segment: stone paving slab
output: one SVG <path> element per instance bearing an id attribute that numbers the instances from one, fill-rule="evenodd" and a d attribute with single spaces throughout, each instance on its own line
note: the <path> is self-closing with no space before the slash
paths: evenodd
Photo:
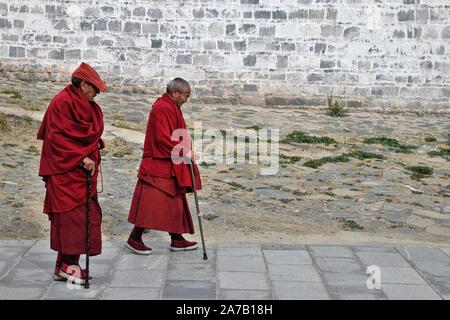
<path id="1" fill-rule="evenodd" d="M 318 245 L 238 244 L 213 244 L 208 246 L 208 260 L 203 260 L 202 250 L 186 252 L 170 252 L 166 243 L 154 242 L 152 256 L 138 256 L 125 249 L 123 240 L 104 241 L 102 255 L 90 257 L 91 286 L 89 290 L 64 282 L 52 281 L 56 253 L 49 249 L 48 240 L 17 242 L 0 240 L 0 299 L 157 299 L 208 299 L 246 300 L 297 299 L 374 300 L 391 299 L 450 299 L 450 248 L 442 247 L 362 245 L 358 246 Z M 367 265 L 380 267 L 381 289 L 369 289 L 367 284 L 369 275 L 365 273 Z M 83 267 L 85 260 L 83 255 L 79 262 Z"/>

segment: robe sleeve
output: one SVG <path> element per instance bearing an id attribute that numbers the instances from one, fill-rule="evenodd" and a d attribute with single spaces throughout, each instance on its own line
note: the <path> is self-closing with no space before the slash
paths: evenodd
<path id="1" fill-rule="evenodd" d="M 172 140 L 172 132 L 171 128 L 175 127 L 174 121 L 166 111 L 162 109 L 160 109 L 155 111 L 153 115 L 153 119 L 155 127 L 155 140 L 159 155 L 165 158 L 171 158 L 172 153 L 173 149 L 178 150 L 178 155 L 183 156 L 183 149 L 180 145 L 180 140 L 178 139 Z"/>

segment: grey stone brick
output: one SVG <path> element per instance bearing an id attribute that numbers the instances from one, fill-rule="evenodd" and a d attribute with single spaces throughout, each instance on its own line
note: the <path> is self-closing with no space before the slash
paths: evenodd
<path id="1" fill-rule="evenodd" d="M 315 43 L 314 48 L 314 52 L 317 53 L 323 53 L 321 54 L 325 53 L 325 52 L 327 45 L 326 43 Z"/>
<path id="2" fill-rule="evenodd" d="M 256 32 L 256 25 L 252 24 L 243 24 L 239 29 L 239 33 L 251 34 L 255 34 Z"/>
<path id="3" fill-rule="evenodd" d="M 133 10 L 133 16 L 142 17 L 146 15 L 146 9 L 143 7 L 138 7 Z"/>
<path id="4" fill-rule="evenodd" d="M 124 26 L 124 30 L 122 31 L 129 33 L 140 33 L 141 31 L 141 23 L 135 22 L 126 22 Z"/>
<path id="5" fill-rule="evenodd" d="M 240 0 L 240 3 L 243 4 L 259 4 L 259 0 Z"/>
<path id="6" fill-rule="evenodd" d="M 402 10 L 398 12 L 397 17 L 398 15 L 398 20 L 399 22 L 414 21 L 415 19 L 415 11 L 413 10 Z"/>
<path id="7" fill-rule="evenodd" d="M 282 20 L 287 19 L 287 13 L 285 11 L 281 10 L 277 10 L 272 12 L 272 17 L 273 19 L 277 19 Z"/>
<path id="8" fill-rule="evenodd" d="M 24 21 L 22 20 L 14 20 L 14 24 L 13 22 L 14 28 L 23 29 L 24 27 Z"/>
<path id="9" fill-rule="evenodd" d="M 316 9 L 310 9 L 309 12 L 309 19 L 324 19 L 325 13 L 325 11 L 321 9 L 320 10 Z"/>
<path id="10" fill-rule="evenodd" d="M 200 8 L 201 9 L 193 9 L 193 14 L 194 18 L 195 18 L 199 19 L 204 18 L 204 10 Z"/>
<path id="11" fill-rule="evenodd" d="M 215 50 L 216 48 L 216 41 L 212 40 L 204 40 L 203 43 L 203 48 L 206 50 Z"/>
<path id="12" fill-rule="evenodd" d="M 55 20 L 54 23 L 54 28 L 58 30 L 70 30 L 67 20 L 63 19 L 59 20 Z"/>
<path id="13" fill-rule="evenodd" d="M 239 51 L 245 51 L 246 49 L 246 42 L 245 40 L 243 41 L 235 41 L 234 44 L 234 48 Z"/>
<path id="14" fill-rule="evenodd" d="M 405 32 L 402 30 L 394 30 L 393 35 L 394 38 L 405 38 L 406 36 Z"/>
<path id="15" fill-rule="evenodd" d="M 60 36 L 53 36 L 53 42 L 56 43 L 67 43 L 68 41 L 66 37 Z"/>
<path id="16" fill-rule="evenodd" d="M 35 38 L 36 41 L 41 42 L 51 42 L 52 40 L 52 36 L 48 35 L 36 35 Z"/>
<path id="17" fill-rule="evenodd" d="M 176 58 L 176 63 L 179 64 L 192 64 L 192 56 L 190 55 L 177 55 Z"/>
<path id="18" fill-rule="evenodd" d="M 254 55 L 250 55 L 252 56 L 246 56 L 243 61 L 244 61 L 244 66 L 247 66 L 252 67 L 256 65 L 256 56 Z"/>
<path id="19" fill-rule="evenodd" d="M 84 15 L 87 17 L 99 17 L 101 14 L 100 9 L 97 7 L 89 7 L 84 10 Z"/>
<path id="20" fill-rule="evenodd" d="M 226 51 L 231 51 L 233 47 L 233 46 L 231 42 L 228 42 L 220 40 L 217 43 L 217 47 L 219 50 Z"/>
<path id="21" fill-rule="evenodd" d="M 60 60 L 64 60 L 64 49 L 61 49 L 57 50 L 51 50 L 48 55 L 48 58 L 51 59 Z"/>
<path id="22" fill-rule="evenodd" d="M 80 60 L 81 58 L 81 50 L 77 49 L 73 50 L 66 50 L 65 53 L 65 59 L 72 60 Z"/>
<path id="23" fill-rule="evenodd" d="M 218 297 L 218 299 L 223 300 L 272 300 L 273 298 L 272 292 L 269 290 L 229 290 L 225 289 L 223 290 L 219 290 Z"/>
<path id="24" fill-rule="evenodd" d="M 267 27 L 260 27 L 259 31 L 259 35 L 262 36 L 274 36 L 275 34 L 275 26 L 271 26 Z"/>
<path id="25" fill-rule="evenodd" d="M 45 13 L 48 14 L 54 14 L 56 13 L 56 9 L 55 5 L 46 5 L 45 8 Z"/>
<path id="26" fill-rule="evenodd" d="M 236 33 L 236 25 L 232 24 L 226 26 L 226 35 L 235 35 Z"/>
<path id="27" fill-rule="evenodd" d="M 244 84 L 243 89 L 244 92 L 257 92 L 258 90 L 258 89 L 257 85 L 251 84 Z"/>
<path id="28" fill-rule="evenodd" d="M 295 43 L 291 43 L 286 42 L 282 43 L 281 44 L 281 50 L 284 51 L 294 51 L 295 49 Z"/>
<path id="29" fill-rule="evenodd" d="M 293 281 L 318 282 L 322 282 L 319 274 L 316 270 L 313 265 L 303 264 L 305 265 L 286 265 L 268 264 L 267 266 L 269 270 L 269 276 L 272 281 Z"/>
<path id="30" fill-rule="evenodd" d="M 300 10 L 291 11 L 289 14 L 289 19 L 307 19 L 308 17 L 308 10 L 304 9 L 300 9 Z"/>
<path id="31" fill-rule="evenodd" d="M 334 9 L 329 8 L 328 10 L 327 8 L 326 15 L 326 19 L 329 20 L 336 20 L 337 18 L 337 11 L 338 10 Z"/>
<path id="32" fill-rule="evenodd" d="M 310 82 L 314 82 L 323 81 L 323 76 L 322 74 L 312 73 L 307 76 L 307 80 Z"/>
<path id="33" fill-rule="evenodd" d="M 113 8 L 115 7 L 109 6 L 103 6 L 99 9 L 101 9 L 102 13 L 106 15 L 110 15 L 114 14 L 115 9 Z"/>
<path id="34" fill-rule="evenodd" d="M 195 55 L 193 58 L 193 64 L 195 65 L 208 66 L 209 64 L 209 55 Z M 197 94 L 201 95 L 198 93 L 197 93 Z"/>
<path id="35" fill-rule="evenodd" d="M 258 10 L 254 12 L 254 15 L 255 19 L 270 19 L 271 17 L 271 12 L 269 11 L 264 11 Z"/>
<path id="36" fill-rule="evenodd" d="M 156 23 L 144 23 L 142 26 L 142 33 L 145 34 L 155 34 L 159 33 L 159 25 Z"/>
<path id="37" fill-rule="evenodd" d="M 121 31 L 122 29 L 122 22 L 118 20 L 110 20 L 112 21 L 108 21 L 108 30 L 111 31 Z"/>
<path id="38" fill-rule="evenodd" d="M 161 19 L 163 16 L 163 14 L 161 10 L 159 9 L 150 9 L 147 11 L 147 15 L 152 18 L 157 19 Z"/>
<path id="39" fill-rule="evenodd" d="M 286 56 L 277 56 L 277 62 L 276 66 L 277 68 L 281 68 L 284 69 L 288 67 L 288 57 Z"/>
<path id="40" fill-rule="evenodd" d="M 11 22 L 7 19 L 3 18 L 0 18 L 0 28 L 3 29 L 10 29 L 12 26 Z"/>
<path id="41" fill-rule="evenodd" d="M 108 39 L 100 41 L 100 45 L 103 46 L 109 47 L 113 46 L 114 42 L 111 40 Z"/>
<path id="42" fill-rule="evenodd" d="M 19 58 L 25 57 L 25 48 L 23 47 L 9 47 L 9 55 L 10 57 Z"/>
<path id="43" fill-rule="evenodd" d="M 249 11 L 248 12 L 244 12 L 243 14 L 243 18 L 248 19 L 254 18 L 253 17 L 253 12 Z"/>
<path id="44" fill-rule="evenodd" d="M 81 21 L 80 24 L 80 29 L 83 31 L 91 31 L 93 26 L 91 22 L 85 21 Z"/>
<path id="45" fill-rule="evenodd" d="M 443 28 L 441 37 L 445 39 L 450 39 L 450 26 L 446 26 L 448 27 Z"/>
<path id="46" fill-rule="evenodd" d="M 441 299 L 432 288 L 427 285 L 399 285 L 385 284 L 387 285 L 382 285 L 382 289 L 386 295 L 388 299 L 393 300 L 441 300 Z"/>
<path id="47" fill-rule="evenodd" d="M 96 37 L 98 36 L 94 37 L 91 37 L 87 38 L 86 43 L 87 41 L 87 45 L 92 46 L 98 46 L 100 42 L 100 37 Z"/>
<path id="48" fill-rule="evenodd" d="M 336 65 L 337 64 L 333 61 L 321 60 L 320 64 L 320 68 L 331 69 L 329 68 L 334 68 Z"/>
<path id="49" fill-rule="evenodd" d="M 215 9 L 206 9 L 205 17 L 208 18 L 217 18 L 219 16 L 219 12 Z"/>
<path id="50" fill-rule="evenodd" d="M 102 299 L 107 300 L 158 300 L 160 297 L 160 289 L 150 288 L 106 288 L 102 295 Z"/>
<path id="51" fill-rule="evenodd" d="M 353 258 L 354 256 L 350 248 L 338 246 L 324 246 L 326 245 L 321 246 L 315 245 L 317 246 L 310 246 L 311 252 L 312 255 L 318 257 L 330 257 L 349 258 Z"/>
<path id="52" fill-rule="evenodd" d="M 343 31 L 343 27 L 334 25 L 325 25 L 321 26 L 321 35 L 324 37 L 333 37 L 338 38 L 342 36 Z"/>
<path id="53" fill-rule="evenodd" d="M 346 28 L 344 31 L 344 38 L 351 40 L 353 40 L 359 37 L 360 35 L 360 28 L 358 27 L 349 27 L 351 28 Z"/>
<path id="54" fill-rule="evenodd" d="M 103 20 L 99 21 L 94 24 L 94 30 L 97 31 L 103 31 L 107 30 L 107 21 Z"/>
<path id="55" fill-rule="evenodd" d="M 160 39 L 152 39 L 151 42 L 151 47 L 154 48 L 161 48 L 162 46 L 162 40 Z"/>

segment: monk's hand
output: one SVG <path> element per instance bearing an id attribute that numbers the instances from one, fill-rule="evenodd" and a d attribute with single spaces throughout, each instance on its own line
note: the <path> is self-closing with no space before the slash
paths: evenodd
<path id="1" fill-rule="evenodd" d="M 92 171 L 91 173 L 93 176 L 95 169 L 95 162 L 88 157 L 85 157 L 83 160 L 83 165 L 86 170 L 91 171 Z"/>

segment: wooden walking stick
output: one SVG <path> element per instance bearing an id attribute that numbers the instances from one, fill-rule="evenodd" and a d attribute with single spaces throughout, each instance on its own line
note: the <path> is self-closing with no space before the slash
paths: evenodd
<path id="1" fill-rule="evenodd" d="M 91 182 L 91 171 L 85 168 L 84 163 L 80 163 L 79 167 L 86 170 L 87 180 L 87 188 L 86 211 L 86 280 L 85 278 L 84 288 L 87 289 L 89 288 L 89 262 L 90 240 L 90 212 L 91 190 L 92 189 Z M 82 272 L 80 269 L 80 276 L 82 279 Z"/>
<path id="2" fill-rule="evenodd" d="M 87 193 L 86 214 L 86 277 L 84 287 L 86 289 L 90 288 L 89 287 L 89 262 L 90 240 L 90 212 L 91 190 L 91 171 L 87 170 Z"/>
<path id="3" fill-rule="evenodd" d="M 192 185 L 193 189 L 196 206 L 196 208 L 198 219 L 201 236 L 202 245 L 203 249 L 203 260 L 207 260 L 208 259 L 205 247 L 205 244 L 203 232 L 201 220 L 201 216 L 200 211 L 198 199 L 196 189 L 193 166 L 193 161 L 191 161 L 189 165 L 190 169 Z"/>

